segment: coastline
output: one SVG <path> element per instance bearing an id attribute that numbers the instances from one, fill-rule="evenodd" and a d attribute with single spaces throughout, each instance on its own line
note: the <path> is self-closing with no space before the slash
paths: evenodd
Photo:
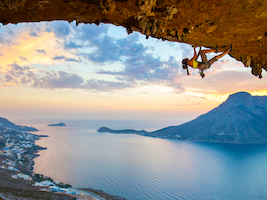
<path id="1" fill-rule="evenodd" d="M 100 190 L 96 190 L 91 188 L 83 189 L 74 188 L 70 185 L 55 181 L 51 177 L 46 177 L 40 174 L 35 174 L 33 171 L 34 159 L 38 156 L 38 152 L 47 148 L 36 145 L 34 141 L 39 140 L 43 137 L 49 137 L 46 135 L 38 135 L 8 128 L 0 131 L 0 153 L 0 200 L 4 199 L 20 199 L 22 200 L 35 198 L 42 199 L 78 199 L 101 200 L 109 199 L 112 200 L 126 200 L 126 198 L 108 194 Z"/>

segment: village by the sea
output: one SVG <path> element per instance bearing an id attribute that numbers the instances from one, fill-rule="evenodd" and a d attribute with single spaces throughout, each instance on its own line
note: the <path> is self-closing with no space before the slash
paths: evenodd
<path id="1" fill-rule="evenodd" d="M 49 177 L 47 177 L 41 174 L 37 174 L 33 172 L 33 167 L 34 163 L 33 159 L 37 157 L 40 150 L 45 150 L 46 148 L 41 147 L 35 144 L 35 141 L 43 137 L 48 137 L 45 135 L 38 135 L 23 131 L 17 130 L 12 128 L 0 127 L 0 178 L 0 198 L 7 199 L 11 199 L 21 193 L 20 189 L 27 189 L 32 192 L 37 190 L 41 196 L 48 197 L 56 200 L 55 194 L 60 195 L 60 199 L 92 199 L 101 200 L 106 199 L 94 193 L 102 194 L 102 196 L 108 195 L 101 191 L 95 190 L 91 188 L 86 189 L 82 190 L 80 189 L 74 188 L 69 184 L 56 181 Z M 48 194 L 44 195 L 39 192 L 45 192 Z M 123 198 L 117 197 L 113 199 L 121 199 Z M 12 193 L 8 192 L 8 191 L 12 190 Z M 16 194 L 16 190 L 18 190 L 18 194 Z M 19 182 L 14 181 L 19 179 Z"/>

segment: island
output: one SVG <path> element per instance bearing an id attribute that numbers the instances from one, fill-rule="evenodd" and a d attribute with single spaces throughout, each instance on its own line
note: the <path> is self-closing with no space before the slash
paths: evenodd
<path id="1" fill-rule="evenodd" d="M 97 132 L 101 132 L 116 133 L 131 134 L 135 134 L 144 135 L 148 132 L 144 130 L 139 131 L 131 129 L 118 130 L 114 130 L 106 127 L 100 127 L 97 131 Z"/>
<path id="2" fill-rule="evenodd" d="M 65 124 L 61 122 L 62 123 L 54 124 L 50 124 L 47 126 L 66 126 L 66 124 Z"/>
<path id="3" fill-rule="evenodd" d="M 266 125 L 267 117 L 267 96 L 253 96 L 246 92 L 240 92 L 229 95 L 228 99 L 217 107 L 213 109 L 205 114 L 201 115 L 195 119 L 183 124 L 176 126 L 170 126 L 152 132 L 142 131 L 137 131 L 129 129 L 123 130 L 113 130 L 106 127 L 101 127 L 97 132 L 122 133 L 135 134 L 145 136 L 167 139 L 186 140 L 190 141 L 205 142 L 231 143 L 238 144 L 267 144 L 267 123 Z"/>

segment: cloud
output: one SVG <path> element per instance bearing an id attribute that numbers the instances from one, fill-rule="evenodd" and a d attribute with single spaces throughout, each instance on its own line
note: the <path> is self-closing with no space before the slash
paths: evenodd
<path id="1" fill-rule="evenodd" d="M 63 61 L 61 60 L 68 62 L 81 62 L 81 60 L 79 59 L 72 58 L 68 58 L 64 56 L 56 56 L 52 58 L 54 60 L 59 61 L 57 60 Z"/>
<path id="2" fill-rule="evenodd" d="M 46 76 L 44 76 L 34 81 L 34 87 L 43 88 L 55 89 L 56 88 L 81 88 L 81 85 L 84 81 L 84 79 L 80 76 L 76 74 L 64 72 L 65 71 L 59 71 L 58 73 L 52 72 L 46 72 Z"/>
<path id="3" fill-rule="evenodd" d="M 64 48 L 67 49 L 77 49 L 82 48 L 85 46 L 83 45 L 78 44 L 73 41 L 69 41 L 64 43 Z"/>
<path id="4" fill-rule="evenodd" d="M 11 72 L 12 74 L 17 76 L 18 77 L 22 72 L 23 74 L 23 70 L 24 68 L 15 63 L 12 64 L 8 66 L 10 66 L 12 70 L 9 70 L 10 74 Z"/>
<path id="5" fill-rule="evenodd" d="M 3 44 L 4 44 L 4 40 L 5 41 L 2 35 L 0 35 L 0 43 Z"/>
<path id="6" fill-rule="evenodd" d="M 14 80 L 14 78 L 10 75 L 8 74 L 5 76 L 6 82 L 10 82 Z"/>
<path id="7" fill-rule="evenodd" d="M 181 91 L 184 89 L 179 81 L 180 66 L 174 57 L 170 57 L 167 61 L 148 53 L 151 49 L 150 47 L 142 45 L 139 41 L 139 33 L 134 33 L 124 38 L 118 39 L 112 37 L 108 35 L 108 26 L 82 25 L 77 28 L 78 29 L 73 28 L 72 33 L 76 36 L 75 39 L 70 37 L 64 43 L 63 47 L 67 50 L 72 49 L 77 51 L 71 52 L 77 56 L 81 56 L 88 60 L 100 64 L 113 63 L 120 62 L 124 67 L 124 69 L 120 71 L 114 71 L 100 70 L 97 74 L 108 74 L 113 76 L 120 81 L 131 81 L 131 88 L 133 84 L 140 84 L 135 81 L 139 81 L 150 83 L 155 83 L 169 86 Z M 53 60 L 62 60 L 69 61 L 64 56 L 55 56 Z M 91 52 L 78 51 L 80 48 L 91 48 Z"/>
<path id="8" fill-rule="evenodd" d="M 196 88 L 199 90 L 205 91 L 205 93 L 215 93 L 224 94 L 233 93 L 237 91 L 258 91 L 264 89 L 266 89 L 266 81 L 261 80 L 247 72 L 230 70 L 228 71 L 224 71 L 213 73 L 206 73 L 206 77 L 203 79 L 195 77 L 188 77 L 186 81 L 186 79 L 184 79 L 184 84 L 186 85 L 187 89 L 191 88 Z"/>
<path id="9" fill-rule="evenodd" d="M 0 42 L 1 44 L 5 44 L 10 45 L 14 43 L 9 39 L 6 38 L 11 37 L 14 35 L 14 31 L 10 28 L 11 27 L 5 26 L 4 31 L 0 31 L 2 32 L 0 35 Z"/>
<path id="10" fill-rule="evenodd" d="M 71 27 L 69 23 L 65 21 L 55 21 L 52 23 L 47 23 L 47 26 L 46 31 L 49 32 L 54 32 L 56 38 L 66 38 L 72 31 L 71 32 Z"/>
<path id="11" fill-rule="evenodd" d="M 29 60 L 25 57 L 19 56 L 21 59 L 22 60 L 26 62 L 27 61 Z"/>
<path id="12" fill-rule="evenodd" d="M 0 42 L 1 44 L 11 46 L 9 45 L 15 44 L 11 41 L 13 40 L 7 39 L 6 39 L 5 35 L 1 34 L 0 35 Z"/>
<path id="13" fill-rule="evenodd" d="M 10 35 L 14 35 L 16 33 L 11 29 L 13 28 L 8 27 L 5 29 L 7 34 Z"/>
<path id="14" fill-rule="evenodd" d="M 74 58 L 66 58 L 65 61 L 70 62 L 81 62 L 80 58 L 79 60 Z"/>
<path id="15" fill-rule="evenodd" d="M 166 86 L 172 87 L 179 92 L 183 91 L 184 89 L 180 80 L 180 68 L 176 60 L 171 56 L 168 61 L 161 61 L 160 58 L 154 58 L 152 55 L 148 54 L 137 59 L 127 59 L 125 63 L 125 68 L 121 71 L 108 71 L 100 70 L 97 74 L 105 74 L 117 76 L 122 76 L 121 80 L 126 80 L 135 83 L 138 81 L 146 82 L 147 84 L 151 83 L 156 84 L 160 84 Z"/>
<path id="16" fill-rule="evenodd" d="M 115 90 L 121 90 L 130 87 L 132 87 L 131 83 L 124 82 L 122 81 L 118 82 L 114 81 L 109 81 L 92 79 L 85 81 L 83 77 L 75 73 L 70 73 L 62 71 L 54 72 L 56 71 L 44 71 L 46 70 L 37 71 L 27 66 L 22 67 L 16 63 L 12 63 L 14 64 L 9 65 L 9 70 L 5 73 L 0 74 L 0 78 L 2 85 L 7 86 L 19 85 L 26 86 L 26 85 L 37 88 L 56 89 L 62 88 L 79 89 L 99 91 L 104 91 L 109 92 Z"/>
<path id="17" fill-rule="evenodd" d="M 78 32 L 77 39 L 84 41 L 91 41 L 93 44 L 96 38 L 100 38 L 108 33 L 109 26 L 107 25 L 101 25 L 97 26 L 94 24 L 89 25 L 85 24 L 82 24 L 77 27 L 76 32 Z"/>
<path id="18" fill-rule="evenodd" d="M 33 32 L 28 33 L 33 37 L 40 37 L 37 32 L 32 31 Z"/>
<path id="19" fill-rule="evenodd" d="M 189 45 L 183 44 L 182 46 L 181 44 L 182 56 L 184 58 L 189 58 L 193 57 L 194 53 L 193 47 Z M 197 47 L 196 51 L 198 52 L 199 49 Z"/>
<path id="20" fill-rule="evenodd" d="M 78 49 L 86 47 L 99 47 L 99 45 L 102 45 L 102 50 L 106 47 L 107 48 L 111 50 L 110 45 L 113 45 L 113 38 L 107 36 L 109 27 L 109 25 L 101 25 L 97 26 L 93 24 L 92 25 L 82 24 L 77 27 L 72 22 L 70 25 L 64 22 L 63 24 L 61 21 L 60 26 L 67 26 L 69 29 L 69 31 L 63 31 L 69 34 L 58 34 L 57 27 L 60 24 L 56 25 L 52 25 L 53 28 L 56 36 L 59 38 L 64 39 L 64 41 L 63 46 L 65 50 L 76 49 Z M 92 59 L 93 59 L 101 61 L 101 58 L 106 58 L 100 56 L 101 52 L 102 51 L 97 51 L 99 52 L 99 54 L 94 56 L 95 52 L 91 54 L 82 54 L 86 57 L 90 57 Z M 68 36 L 70 37 L 65 37 Z M 110 54 L 112 53 L 111 51 Z"/>
<path id="21" fill-rule="evenodd" d="M 110 38 L 108 40 L 106 39 L 100 40 L 96 50 L 90 54 L 86 58 L 98 63 L 105 62 L 112 62 L 119 61 L 124 64 L 124 69 L 120 71 L 107 71 L 101 70 L 97 73 L 102 74 L 107 74 L 117 76 L 123 76 L 124 80 L 139 81 L 146 81 L 147 84 L 152 83 L 161 84 L 167 86 L 173 87 L 178 91 L 183 91 L 182 83 L 179 83 L 180 70 L 180 66 L 174 57 L 169 57 L 169 60 L 163 62 L 160 57 L 155 57 L 150 53 L 148 53 L 148 47 L 146 47 L 142 44 L 138 43 L 138 35 L 133 33 L 133 36 L 122 39 L 115 41 Z M 106 43 L 107 48 L 103 47 Z"/>
<path id="22" fill-rule="evenodd" d="M 106 84 L 109 83 L 115 84 L 110 86 L 110 88 L 118 88 L 134 87 L 140 85 L 144 85 L 152 83 L 172 87 L 177 91 L 181 91 L 184 89 L 180 81 L 180 66 L 174 57 L 171 57 L 167 60 L 163 60 L 159 57 L 155 57 L 152 53 L 154 50 L 150 46 L 146 46 L 138 41 L 141 34 L 134 33 L 124 38 L 117 38 L 111 37 L 108 33 L 109 25 L 98 25 L 100 26 L 82 24 L 76 27 L 74 23 L 70 24 L 64 21 L 58 21 L 51 23 L 45 23 L 46 27 L 43 31 L 49 32 L 53 32 L 62 48 L 75 56 L 76 57 L 68 57 L 64 55 L 54 55 L 51 59 L 55 61 L 74 62 L 82 62 L 81 57 L 92 62 L 99 64 L 99 66 L 114 63 L 118 63 L 124 68 L 119 71 L 105 70 L 103 69 L 98 71 L 98 74 L 103 74 L 113 76 L 119 82 L 106 82 L 98 80 L 94 83 L 91 79 L 87 84 L 89 88 L 93 85 L 98 85 L 103 84 L 108 88 Z M 37 49 L 36 52 L 46 55 L 46 51 L 43 49 Z M 39 33 L 40 30 L 36 29 L 32 29 L 32 32 Z M 94 88 L 101 88 L 100 86 Z"/>
<path id="23" fill-rule="evenodd" d="M 32 37 L 45 36 L 48 32 L 50 37 L 52 32 L 57 40 L 56 47 L 48 53 L 55 53 L 50 56 L 53 61 L 68 62 L 82 62 L 82 60 L 88 60 L 97 64 L 103 69 L 96 72 L 100 75 L 110 75 L 112 80 L 115 78 L 115 81 L 108 81 L 105 76 L 104 80 L 95 79 L 91 79 L 87 81 L 81 75 L 68 73 L 63 76 L 63 72 L 45 71 L 41 72 L 39 68 L 38 73 L 31 68 L 27 69 L 22 68 L 18 71 L 15 70 L 15 63 L 13 63 L 12 68 L 8 73 L 9 76 L 19 79 L 21 84 L 30 84 L 34 83 L 34 87 L 51 88 L 61 88 L 59 87 L 90 89 L 105 91 L 118 90 L 128 88 L 137 87 L 141 85 L 156 84 L 162 85 L 174 88 L 178 92 L 184 90 L 181 82 L 180 65 L 175 58 L 171 56 L 168 58 L 163 59 L 153 54 L 154 49 L 139 42 L 140 33 L 135 33 L 123 38 L 116 38 L 109 35 L 109 25 L 88 25 L 82 24 L 76 27 L 74 23 L 70 23 L 63 21 L 56 21 L 49 23 L 44 22 L 40 25 L 32 25 L 28 26 L 28 32 Z M 34 51 L 45 56 L 48 50 L 38 46 Z M 107 71 L 104 67 L 111 64 L 122 66 L 121 69 L 112 70 L 111 66 Z M 28 56 L 24 57 L 20 56 L 23 61 L 27 61 Z M 69 85 L 63 80 L 70 80 Z M 74 56 L 65 56 L 70 54 Z M 51 84 L 47 83 L 51 80 Z"/>
<path id="24" fill-rule="evenodd" d="M 111 81 L 99 80 L 91 79 L 87 81 L 86 82 L 83 87 L 85 89 L 91 90 L 100 91 L 110 92 L 116 90 L 121 90 L 127 88 L 133 87 L 134 86 L 130 83 L 122 82 L 117 82 Z"/>
<path id="25" fill-rule="evenodd" d="M 19 84 L 25 85 L 32 81 L 34 77 L 29 76 L 32 72 L 29 71 L 31 70 L 28 66 L 22 67 L 16 63 L 12 63 L 14 64 L 9 65 L 9 70 L 5 73 L 1 73 L 2 77 L 5 76 L 2 79 L 2 83 L 4 81 L 3 85 L 5 85 L 5 83 L 11 83 L 16 85 Z M 23 80 L 23 83 L 20 81 Z"/>
<path id="26" fill-rule="evenodd" d="M 40 54 L 42 54 L 46 55 L 46 51 L 44 49 L 40 49 L 38 50 L 34 50 Z"/>
<path id="27" fill-rule="evenodd" d="M 130 58 L 134 58 L 139 59 L 137 58 L 145 54 L 148 49 L 148 47 L 146 47 L 142 44 L 138 42 L 139 36 L 139 34 L 135 33 L 123 39 L 117 39 L 117 40 L 107 35 L 97 38 L 90 38 L 90 41 L 89 46 L 91 47 L 95 47 L 95 51 L 94 49 L 91 53 L 84 53 L 83 56 L 89 60 L 98 63 L 110 62 L 121 61 L 126 57 Z"/>
<path id="28" fill-rule="evenodd" d="M 92 79 L 88 80 L 85 82 L 83 78 L 77 74 L 73 73 L 68 73 L 63 71 L 55 72 L 51 71 L 51 72 L 46 71 L 45 73 L 46 75 L 34 80 L 33 88 L 34 87 L 40 88 L 55 89 L 61 88 L 80 89 L 110 92 L 116 90 L 121 90 L 132 86 L 130 83 L 121 82 L 109 81 Z"/>
<path id="29" fill-rule="evenodd" d="M 1 75 L 4 76 L 4 81 L 7 83 L 11 83 L 18 85 L 24 85 L 30 84 L 30 86 L 40 88 L 56 89 L 59 88 L 82 88 L 82 84 L 84 83 L 84 79 L 80 76 L 74 73 L 69 73 L 62 71 L 55 72 L 53 71 L 41 71 L 37 72 L 31 68 L 27 66 L 23 67 L 15 63 L 9 65 L 9 70 L 4 74 Z"/>
<path id="30" fill-rule="evenodd" d="M 63 60 L 67 58 L 64 56 L 56 56 L 51 59 L 56 60 Z"/>
<path id="31" fill-rule="evenodd" d="M 81 56 L 88 60 L 100 64 L 113 63 L 120 62 L 124 67 L 124 69 L 120 71 L 114 71 L 100 70 L 97 74 L 108 74 L 115 77 L 117 80 L 131 82 L 131 87 L 135 84 L 141 84 L 136 81 L 148 82 L 146 84 L 152 83 L 161 84 L 175 88 L 175 90 L 180 91 L 184 90 L 180 82 L 180 66 L 174 57 L 170 57 L 169 60 L 162 60 L 158 57 L 154 57 L 154 55 L 147 52 L 151 52 L 151 48 L 149 46 L 145 46 L 139 42 L 139 38 L 140 34 L 134 33 L 124 38 L 117 39 L 108 35 L 108 26 L 82 25 L 77 28 L 73 28 L 71 32 L 77 37 L 69 37 L 68 40 L 64 41 L 63 47 L 67 50 L 74 50 L 73 54 L 77 56 Z M 74 61 L 69 59 L 64 56 L 56 56 L 52 59 L 57 60 Z M 77 51 L 84 47 L 91 48 L 91 52 L 81 51 Z"/>

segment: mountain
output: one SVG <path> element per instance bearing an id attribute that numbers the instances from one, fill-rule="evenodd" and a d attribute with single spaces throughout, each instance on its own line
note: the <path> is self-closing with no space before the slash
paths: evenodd
<path id="1" fill-rule="evenodd" d="M 4 118 L 0 117 L 0 130 L 6 128 L 10 128 L 15 129 L 21 131 L 39 131 L 33 127 L 29 127 L 25 126 L 17 125 Z"/>
<path id="2" fill-rule="evenodd" d="M 148 136 L 168 138 L 183 140 L 199 141 L 206 142 L 220 142 L 225 143 L 248 144 L 267 144 L 267 96 L 252 96 L 246 92 L 239 92 L 229 96 L 227 100 L 217 107 L 205 114 L 200 116 L 193 120 L 181 125 L 168 127 L 149 133 Z"/>

